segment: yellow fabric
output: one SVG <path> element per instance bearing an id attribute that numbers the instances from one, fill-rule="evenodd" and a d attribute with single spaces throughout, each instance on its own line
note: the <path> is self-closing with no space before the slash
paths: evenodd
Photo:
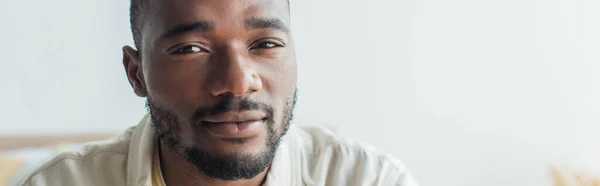
<path id="1" fill-rule="evenodd" d="M 584 175 L 581 173 L 576 174 L 562 170 L 557 167 L 552 166 L 550 169 L 550 172 L 554 182 L 555 186 L 600 186 L 600 179 L 586 175 Z"/>
<path id="2" fill-rule="evenodd" d="M 0 186 L 8 185 L 9 181 L 13 180 L 13 177 L 22 166 L 24 162 L 16 160 L 5 159 L 1 157 L 0 158 Z"/>
<path id="3" fill-rule="evenodd" d="M 165 186 L 161 171 L 160 165 L 160 161 L 158 153 L 158 150 L 156 150 L 153 156 L 152 169 L 152 185 L 155 186 Z"/>

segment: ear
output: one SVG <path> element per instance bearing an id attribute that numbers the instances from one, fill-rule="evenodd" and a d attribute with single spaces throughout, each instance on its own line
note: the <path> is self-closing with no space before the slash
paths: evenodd
<path id="1" fill-rule="evenodd" d="M 140 97 L 147 97 L 147 92 L 144 79 L 142 68 L 142 63 L 140 55 L 138 51 L 129 46 L 125 46 L 123 49 L 123 64 L 130 84 L 134 90 L 135 94 Z"/>

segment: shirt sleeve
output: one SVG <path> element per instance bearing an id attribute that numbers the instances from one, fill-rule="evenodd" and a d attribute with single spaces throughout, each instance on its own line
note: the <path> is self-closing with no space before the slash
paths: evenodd
<path id="1" fill-rule="evenodd" d="M 419 186 L 408 171 L 401 171 L 396 179 L 392 180 L 392 183 L 389 185 L 400 186 Z"/>

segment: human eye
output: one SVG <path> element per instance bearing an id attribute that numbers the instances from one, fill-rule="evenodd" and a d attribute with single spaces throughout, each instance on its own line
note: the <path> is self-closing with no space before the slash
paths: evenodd
<path id="1" fill-rule="evenodd" d="M 251 48 L 252 49 L 271 49 L 280 47 L 284 47 L 284 44 L 280 42 L 268 40 L 264 40 L 266 41 L 260 41 L 255 43 Z"/>
<path id="2" fill-rule="evenodd" d="M 176 47 L 169 53 L 177 55 L 184 55 L 198 53 L 202 52 L 206 52 L 208 51 L 199 46 L 195 45 L 183 45 L 181 46 Z"/>

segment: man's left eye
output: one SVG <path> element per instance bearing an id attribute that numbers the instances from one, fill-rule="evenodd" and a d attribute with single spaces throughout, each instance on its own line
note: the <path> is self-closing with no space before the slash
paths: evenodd
<path id="1" fill-rule="evenodd" d="M 283 45 L 273 42 L 269 41 L 268 41 L 263 41 L 265 42 L 261 42 L 257 44 L 253 47 L 251 48 L 254 49 L 269 49 L 279 47 L 283 47 Z"/>

